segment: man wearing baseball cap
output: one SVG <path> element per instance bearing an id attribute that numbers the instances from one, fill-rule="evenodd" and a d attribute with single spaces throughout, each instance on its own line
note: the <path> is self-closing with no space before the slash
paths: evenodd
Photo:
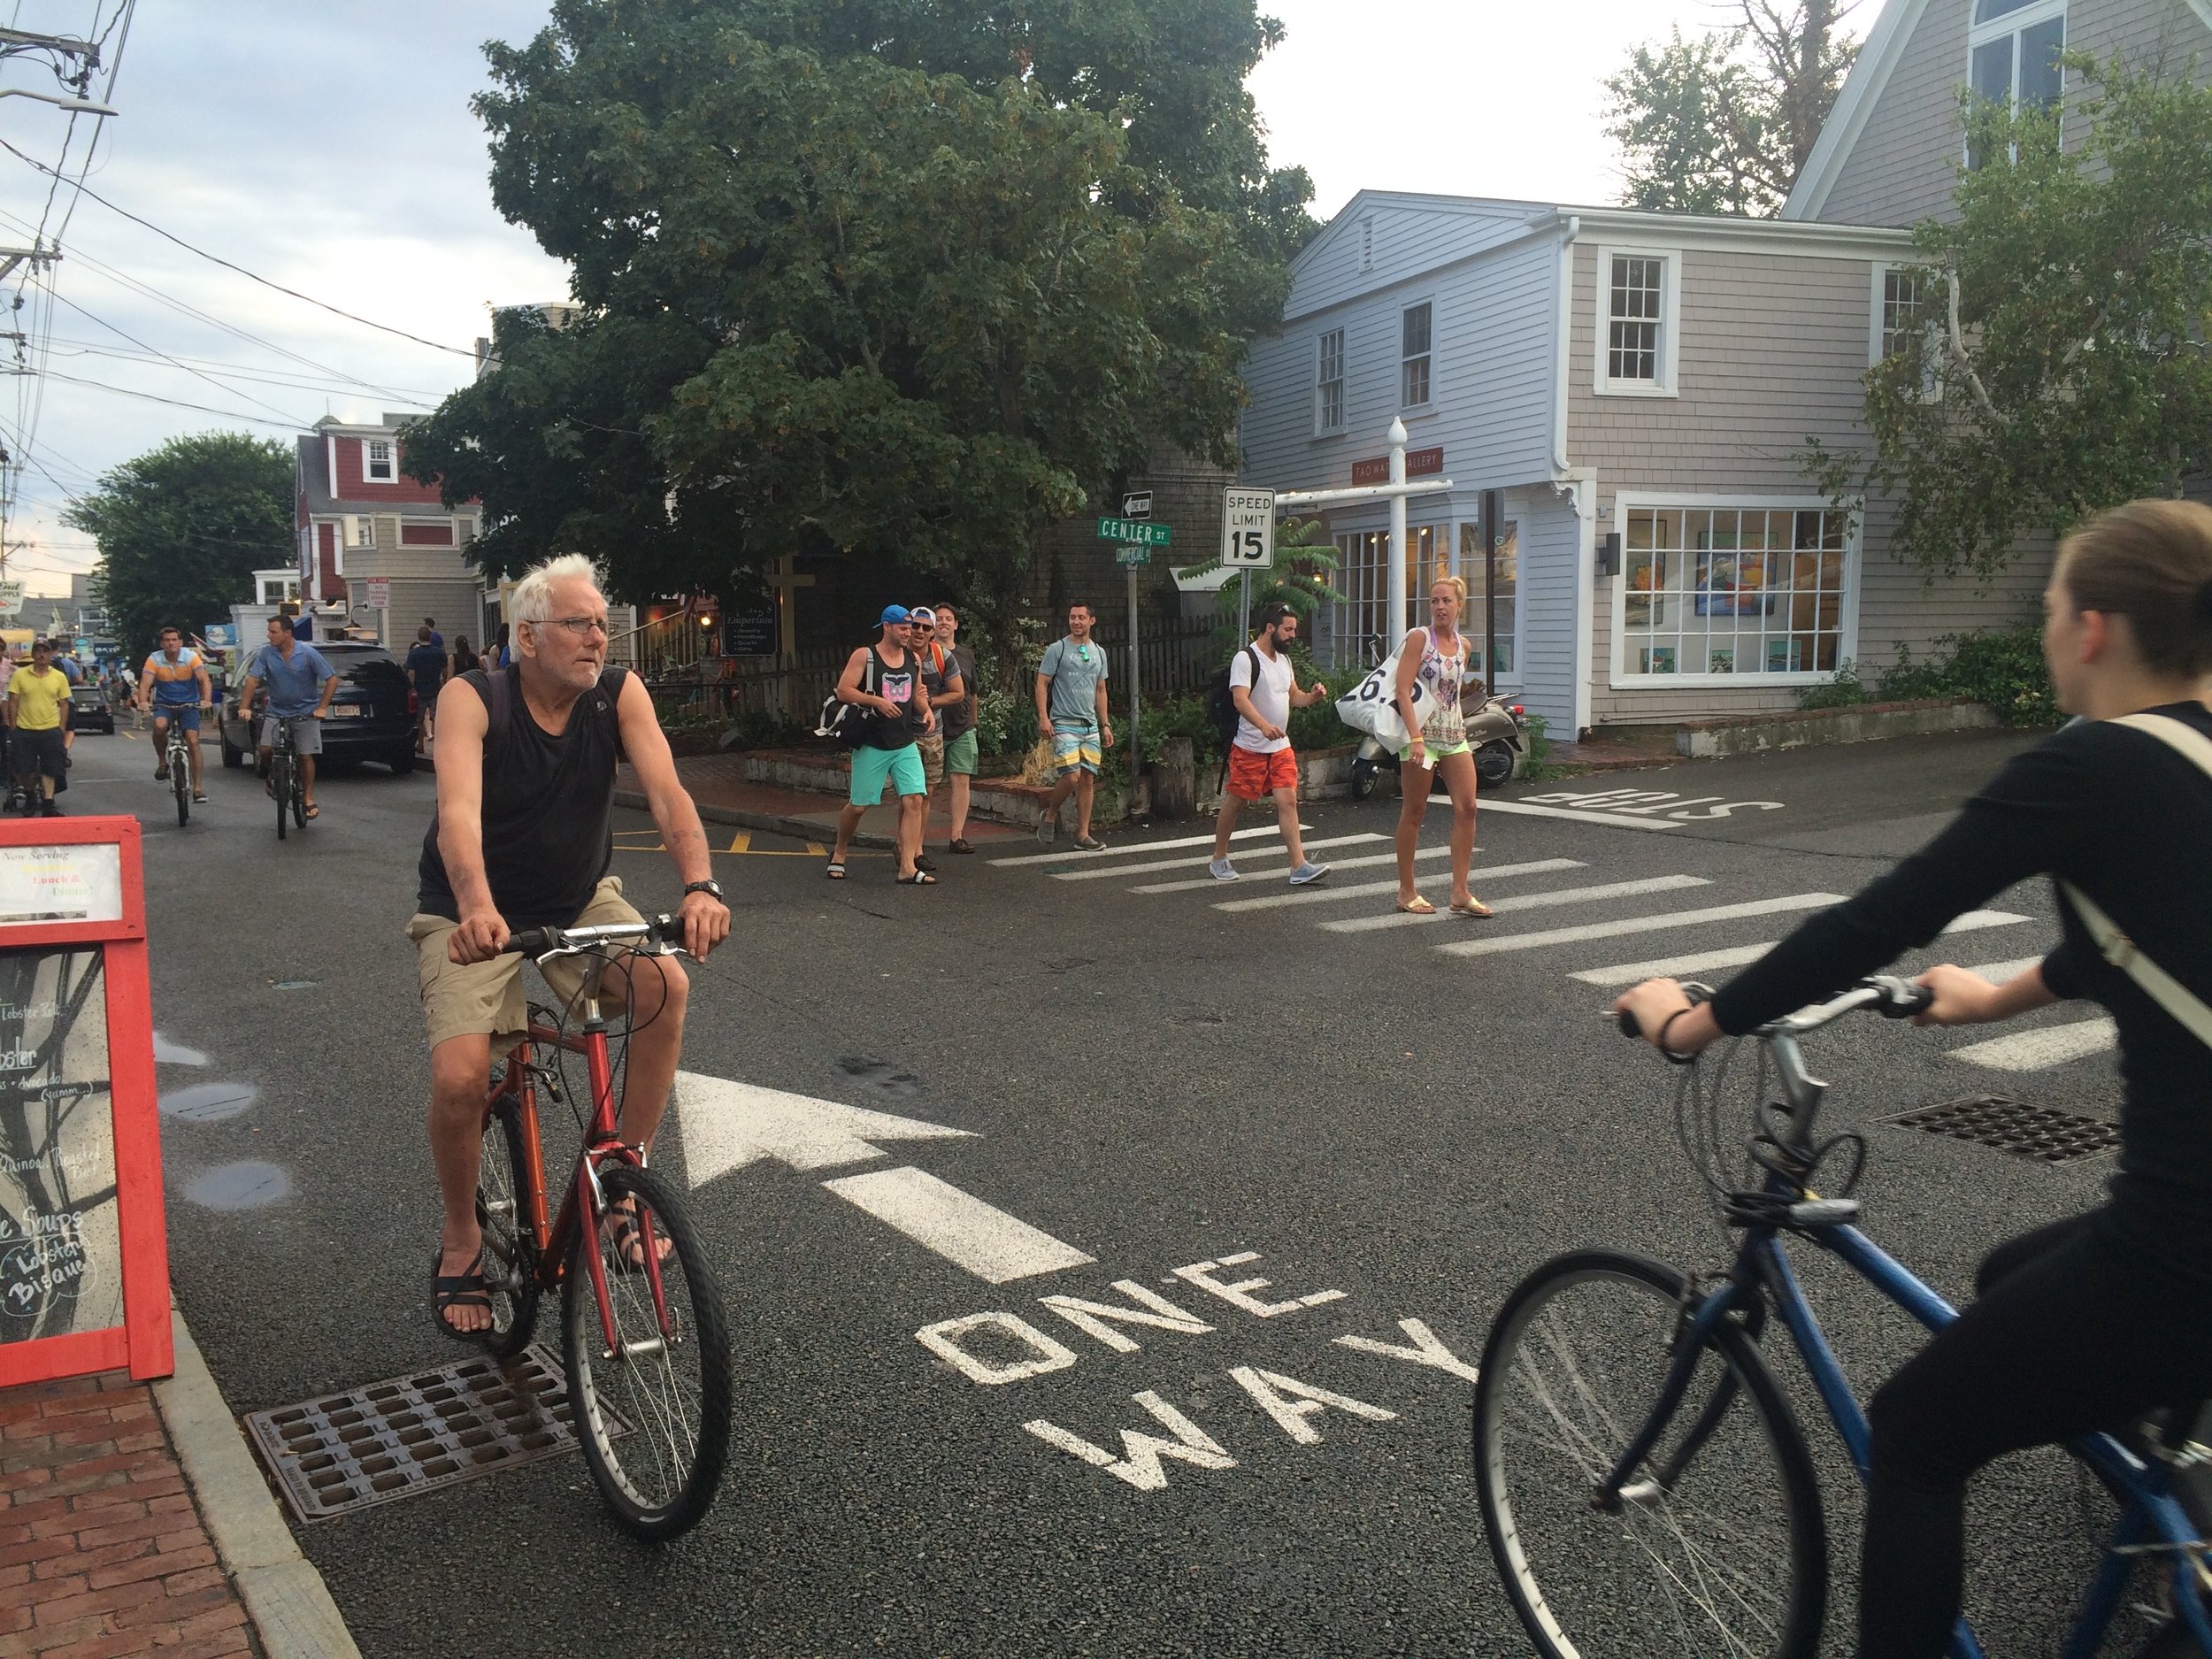
<path id="1" fill-rule="evenodd" d="M 926 801 L 926 784 L 916 740 L 936 726 L 911 638 L 910 614 L 905 606 L 892 603 L 881 611 L 879 641 L 856 649 L 849 659 L 834 692 L 838 699 L 865 712 L 852 750 L 849 802 L 841 813 L 827 874 L 832 880 L 846 879 L 846 853 L 866 810 L 879 803 L 887 780 L 899 797 L 896 880 L 908 885 L 934 885 L 935 878 L 918 865 Z"/>

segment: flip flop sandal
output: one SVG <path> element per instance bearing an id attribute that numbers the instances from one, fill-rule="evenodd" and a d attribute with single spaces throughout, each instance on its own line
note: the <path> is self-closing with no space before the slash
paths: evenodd
<path id="1" fill-rule="evenodd" d="M 1493 909 L 1478 899 L 1467 905 L 1453 904 L 1449 907 L 1452 914 L 1475 918 L 1487 918 L 1494 914 Z"/>
<path id="2" fill-rule="evenodd" d="M 304 816 L 309 821 L 319 818 L 319 804 L 309 803 L 304 810 Z"/>
<path id="3" fill-rule="evenodd" d="M 926 871 L 918 868 L 913 873 L 895 877 L 896 881 L 902 885 L 937 885 L 937 879 Z"/>
<path id="4" fill-rule="evenodd" d="M 847 872 L 844 864 L 841 862 L 831 862 L 826 865 L 826 873 L 827 879 L 833 880 L 841 880 L 846 879 Z"/>
<path id="5" fill-rule="evenodd" d="M 447 1338 L 474 1346 L 484 1346 L 495 1335 L 491 1327 L 471 1331 L 459 1330 L 444 1317 L 448 1309 L 480 1307 L 488 1312 L 492 1306 L 490 1289 L 483 1273 L 484 1250 L 480 1246 L 468 1269 L 459 1275 L 444 1275 L 438 1271 L 443 1258 L 442 1248 L 433 1257 L 434 1297 L 433 1321 Z"/>
<path id="6" fill-rule="evenodd" d="M 1398 903 L 1395 908 L 1401 913 L 1417 915 L 1432 915 L 1436 913 L 1434 905 L 1424 897 L 1417 896 L 1409 903 Z"/>
<path id="7" fill-rule="evenodd" d="M 949 844 L 949 852 L 958 855 L 972 855 L 975 851 L 974 846 L 964 838 L 955 838 Z"/>

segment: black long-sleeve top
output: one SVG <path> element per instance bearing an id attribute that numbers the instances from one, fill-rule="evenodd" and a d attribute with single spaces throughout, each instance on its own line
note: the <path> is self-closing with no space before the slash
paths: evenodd
<path id="1" fill-rule="evenodd" d="M 2199 998 L 2212 1005 L 2212 776 L 2154 735 L 2102 721 L 2071 725 L 2008 764 L 1933 841 L 1845 903 L 1814 917 L 1717 993 L 1713 1010 L 1722 1030 L 1736 1034 L 1841 990 L 1910 948 L 1929 944 L 1951 920 L 2018 881 L 2040 873 L 2072 882 L 2108 914 L 2142 952 Z M 2127 1238 L 2199 1278 L 2212 1278 L 2212 1048 L 2157 1005 L 2129 976 L 2103 959 L 2071 902 L 2058 892 L 2063 940 L 2041 965 L 2046 986 L 2060 998 L 2089 998 L 2107 1007 L 2116 1023 L 2124 1090 L 2120 1116 L 2122 1146 L 2108 1220 Z M 2212 710 L 2193 702 L 2147 710 L 2174 718 L 2212 738 Z"/>

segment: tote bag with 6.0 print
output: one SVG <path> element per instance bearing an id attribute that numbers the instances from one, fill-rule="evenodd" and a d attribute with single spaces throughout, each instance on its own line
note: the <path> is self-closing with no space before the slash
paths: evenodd
<path id="1" fill-rule="evenodd" d="M 1395 685 L 1400 665 L 1400 654 L 1394 651 L 1388 659 L 1370 673 L 1336 704 L 1339 718 L 1348 726 L 1374 737 L 1383 747 L 1394 752 L 1408 746 L 1412 740 L 1395 706 Z M 1430 692 L 1417 676 L 1407 697 L 1417 718 L 1425 722 Z"/>

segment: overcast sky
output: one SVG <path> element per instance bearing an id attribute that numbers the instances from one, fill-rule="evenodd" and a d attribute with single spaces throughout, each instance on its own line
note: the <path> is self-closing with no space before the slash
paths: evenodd
<path id="1" fill-rule="evenodd" d="M 484 138 L 467 102 L 485 83 L 481 42 L 523 39 L 545 19 L 543 0 L 139 0 L 114 77 L 114 106 L 87 181 L 91 189 L 195 245 L 333 305 L 456 349 L 443 352 L 348 322 L 219 268 L 85 197 L 68 216 L 53 284 L 48 374 L 17 379 L 0 407 L 11 446 L 37 409 L 11 570 L 50 592 L 96 561 L 88 539 L 58 525 L 58 509 L 102 472 L 173 435 L 226 426 L 282 437 L 326 412 L 354 419 L 427 407 L 470 375 L 465 350 L 488 327 L 488 305 L 563 296 L 566 273 L 491 207 Z M 1271 0 L 1289 39 L 1252 79 L 1276 162 L 1308 167 L 1324 218 L 1365 186 L 1600 204 L 1619 192 L 1601 125 L 1602 81 L 1636 41 L 1722 19 L 1712 0 L 1558 0 L 1532 7 L 1494 0 Z M 48 179 L 0 150 L 0 242 L 23 246 L 42 218 L 50 240 L 70 207 L 66 186 L 48 207 Z M 24 97 L 0 98 L 0 139 L 50 165 L 60 164 L 73 117 Z M 81 36 L 107 29 L 126 0 L 1 0 L 14 27 Z M 21 56 L 0 66 L 0 85 L 52 88 L 44 67 Z M 97 119 L 78 115 L 66 171 L 73 177 Z M 42 301 L 33 289 L 13 326 L 28 332 Z M 189 369 L 148 358 L 141 347 L 188 362 Z M 150 396 L 207 406 L 220 414 L 176 408 Z"/>

